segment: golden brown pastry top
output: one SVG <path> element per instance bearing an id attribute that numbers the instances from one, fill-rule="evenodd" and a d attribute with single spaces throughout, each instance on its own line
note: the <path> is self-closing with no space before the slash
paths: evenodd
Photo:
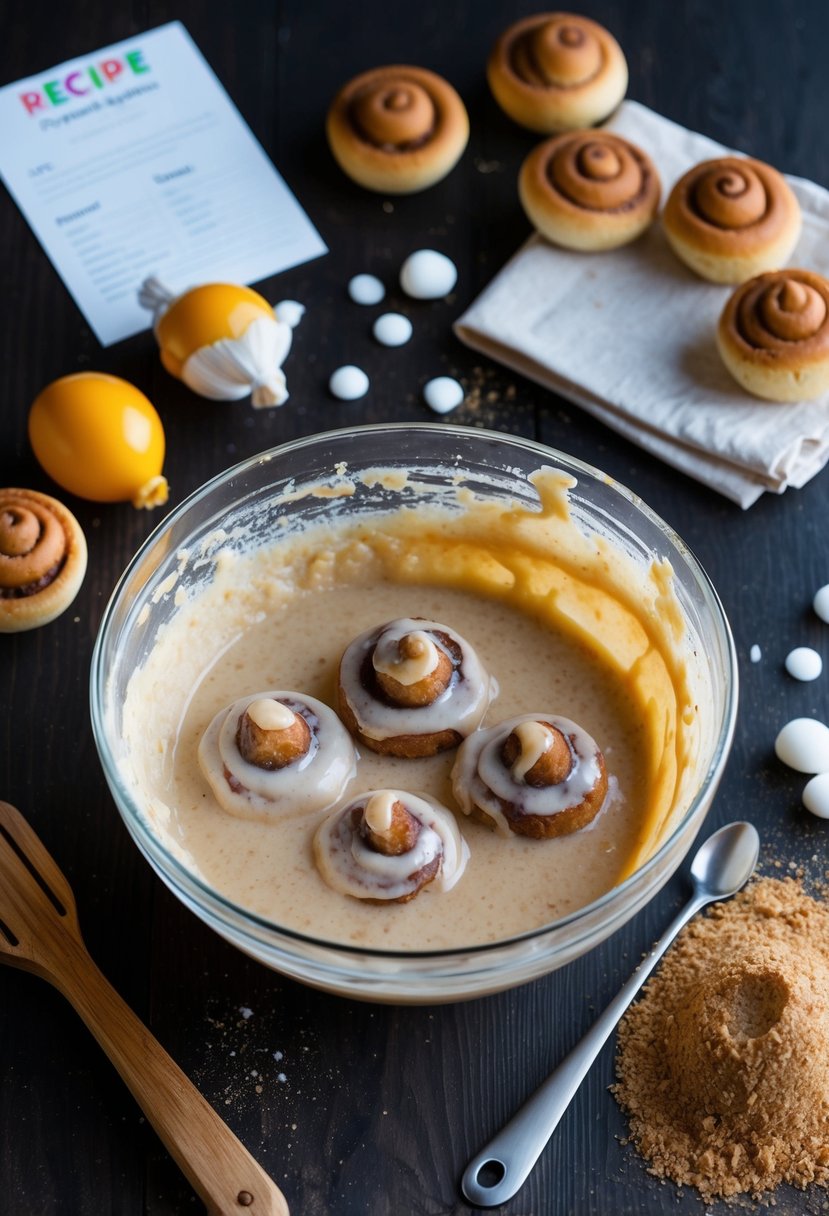
<path id="1" fill-rule="evenodd" d="M 723 157 L 703 162 L 691 168 L 674 186 L 666 203 L 663 219 L 667 228 L 699 250 L 725 256 L 748 255 L 774 241 L 795 221 L 799 213 L 799 205 L 786 181 L 776 169 L 760 161 L 739 157 Z"/>
<path id="2" fill-rule="evenodd" d="M 655 211 L 659 201 L 660 181 L 654 165 L 645 152 L 627 140 L 606 132 L 587 130 L 556 136 L 538 146 L 528 157 L 523 170 L 556 208 L 574 213 L 624 213 L 639 209 Z"/>
<path id="3" fill-rule="evenodd" d="M 731 343 L 744 354 L 775 368 L 798 368 L 809 362 L 826 360 L 829 356 L 829 280 L 814 272 L 789 268 L 759 275 L 739 287 L 730 297 L 720 318 L 719 329 L 721 338 Z"/>
<path id="4" fill-rule="evenodd" d="M 339 92 L 331 106 L 331 115 L 349 128 L 355 140 L 376 151 L 390 156 L 417 152 L 428 144 L 441 144 L 460 122 L 466 123 L 465 109 L 455 90 L 445 79 L 426 69 L 404 65 L 390 65 L 368 71 L 352 79 Z"/>
<path id="5" fill-rule="evenodd" d="M 289 703 L 265 697 L 251 702 L 239 717 L 236 735 L 236 747 L 243 760 L 249 764 L 270 771 L 285 768 L 309 755 L 315 736 L 305 716 L 291 708 Z"/>
<path id="6" fill-rule="evenodd" d="M 627 83 L 627 68 L 619 43 L 604 27 L 586 17 L 565 12 L 540 13 L 521 19 L 504 31 L 495 44 L 488 62 L 488 76 L 497 98 L 514 117 L 534 129 L 545 131 L 574 129 L 585 121 L 582 106 L 597 103 L 600 109 L 588 121 L 600 121 L 618 103 Z"/>
<path id="7" fill-rule="evenodd" d="M 54 510 L 34 493 L 16 489 L 0 490 L 0 596 L 24 596 L 40 590 L 56 577 L 67 555 L 67 537 L 63 526 Z"/>
<path id="8" fill-rule="evenodd" d="M 517 78 L 527 85 L 542 88 L 570 88 L 582 86 L 597 76 L 607 55 L 607 44 L 616 41 L 601 25 L 587 18 L 569 13 L 555 12 L 530 16 L 515 23 L 504 32 L 499 40 L 499 53 Z"/>
<path id="9" fill-rule="evenodd" d="M 76 595 L 86 571 L 87 553 L 84 535 L 74 515 L 58 500 L 40 492 L 16 488 L 0 489 L 0 633 L 32 628 L 52 620 L 64 610 Z"/>

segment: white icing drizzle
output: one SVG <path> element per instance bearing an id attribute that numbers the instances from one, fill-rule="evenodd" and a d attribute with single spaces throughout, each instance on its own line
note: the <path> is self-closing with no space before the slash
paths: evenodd
<path id="1" fill-rule="evenodd" d="M 372 659 L 374 670 L 392 677 L 401 684 L 408 686 L 415 684 L 428 677 L 438 667 L 440 653 L 432 638 L 421 629 L 409 634 L 409 644 L 412 654 L 406 658 L 401 658 L 399 648 L 399 638 L 395 638 L 392 631 L 387 630 L 379 637 Z"/>
<path id="2" fill-rule="evenodd" d="M 554 742 L 554 735 L 544 724 L 533 719 L 519 724 L 514 731 L 519 743 L 519 754 L 510 769 L 516 782 L 525 783 L 527 774 L 550 749 Z"/>
<path id="3" fill-rule="evenodd" d="M 367 800 L 364 811 L 364 819 L 371 831 L 381 836 L 386 834 L 390 829 L 392 822 L 395 797 L 392 791 L 383 790 L 373 793 Z"/>
<path id="4" fill-rule="evenodd" d="M 314 854 L 320 874 L 329 886 L 345 894 L 364 899 L 395 900 L 412 893 L 418 885 L 413 876 L 440 856 L 441 862 L 434 880 L 427 885 L 427 890 L 448 891 L 457 883 L 467 864 L 469 850 L 452 812 L 429 796 L 395 789 L 368 792 L 332 812 L 319 827 L 314 838 Z M 413 849 L 399 855 L 386 855 L 372 849 L 351 825 L 352 813 L 356 808 L 369 806 L 380 795 L 390 812 L 395 802 L 400 801 L 421 826 Z"/>
<path id="5" fill-rule="evenodd" d="M 204 732 L 198 747 L 199 765 L 221 808 L 237 817 L 262 821 L 327 809 L 335 803 L 356 772 L 356 753 L 351 738 L 334 712 L 315 698 L 294 691 L 269 691 L 245 697 L 219 711 Z M 290 715 L 289 726 L 295 713 L 304 718 L 311 732 L 311 742 L 307 753 L 281 768 L 266 770 L 245 760 L 236 741 L 239 718 L 259 702 L 280 701 Z M 229 782 L 228 771 L 237 789 Z"/>
<path id="6" fill-rule="evenodd" d="M 498 800 L 511 803 L 528 815 L 554 815 L 579 805 L 594 786 L 601 775 L 598 746 L 591 736 L 576 723 L 566 718 L 541 712 L 508 719 L 490 728 L 477 731 L 465 739 L 458 750 L 451 775 L 453 793 L 463 813 L 469 815 L 477 806 L 493 819 L 499 834 L 508 837 L 513 834 Z M 556 785 L 535 788 L 527 785 L 522 778 L 533 764 L 525 765 L 519 777 L 502 762 L 501 753 L 505 741 L 512 732 L 526 723 L 540 720 L 548 722 L 562 732 L 570 745 L 573 762 L 568 778 Z"/>
<path id="7" fill-rule="evenodd" d="M 477 729 L 497 691 L 497 683 L 485 670 L 472 646 L 453 630 L 437 622 L 422 619 L 400 618 L 383 626 L 369 630 L 358 636 L 347 648 L 341 660 L 340 680 L 344 693 L 361 731 L 370 738 L 382 740 L 408 734 L 421 735 L 452 729 L 465 736 Z M 364 687 L 361 676 L 364 662 L 373 649 L 382 642 L 384 654 L 387 647 L 396 647 L 403 636 L 412 633 L 425 633 L 436 650 L 440 649 L 454 662 L 453 656 L 435 633 L 445 633 L 461 650 L 461 659 L 446 690 L 430 704 L 417 707 L 394 706 L 376 698 L 371 690 Z M 391 671 L 392 676 L 399 679 L 397 671 Z"/>
<path id="8" fill-rule="evenodd" d="M 265 731 L 284 730 L 292 726 L 295 720 L 296 716 L 293 710 L 282 702 L 270 697 L 261 697 L 251 702 L 247 708 L 247 714 L 256 726 Z"/>

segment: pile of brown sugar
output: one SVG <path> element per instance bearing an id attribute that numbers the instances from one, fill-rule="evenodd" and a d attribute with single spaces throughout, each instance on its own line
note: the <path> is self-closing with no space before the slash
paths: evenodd
<path id="1" fill-rule="evenodd" d="M 749 1192 L 755 1197 L 785 1181 L 800 1187 L 829 1184 L 829 906 L 809 896 L 795 879 L 762 878 L 687 926 L 619 1027 L 616 1096 L 629 1120 L 630 1138 L 658 1176 L 696 1187 L 706 1200 Z"/>

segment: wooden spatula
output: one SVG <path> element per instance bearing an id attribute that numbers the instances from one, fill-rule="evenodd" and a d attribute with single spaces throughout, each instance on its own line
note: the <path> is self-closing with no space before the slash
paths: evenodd
<path id="1" fill-rule="evenodd" d="M 279 1189 L 107 981 L 90 956 L 81 937 L 74 898 L 68 882 L 24 817 L 12 806 L 0 800 L 0 959 L 46 979 L 66 996 L 109 1057 L 161 1139 L 212 1216 L 288 1216 L 288 1205 Z"/>

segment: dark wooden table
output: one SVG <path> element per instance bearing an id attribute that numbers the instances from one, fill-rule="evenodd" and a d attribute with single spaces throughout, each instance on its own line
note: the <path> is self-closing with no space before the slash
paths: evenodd
<path id="1" fill-rule="evenodd" d="M 800 685 L 783 674 L 782 659 L 794 644 L 809 644 L 829 656 L 829 631 L 809 610 L 813 591 L 829 580 L 826 474 L 780 498 L 767 495 L 747 513 L 657 462 L 558 398 L 474 356 L 453 339 L 449 325 L 529 231 L 514 190 L 517 167 L 535 138 L 507 121 L 489 96 L 482 69 L 498 30 L 528 8 L 504 2 L 364 0 L 360 5 L 263 0 L 227 5 L 157 0 L 125 6 L 71 0 L 45 7 L 12 2 L 0 10 L 0 79 L 4 83 L 177 17 L 181 18 L 330 245 L 330 255 L 262 285 L 270 299 L 294 297 L 308 306 L 287 367 L 292 399 L 284 409 L 264 412 L 200 400 L 162 370 L 149 332 L 105 350 L 98 345 L 11 200 L 0 197 L 2 268 L 0 482 L 57 492 L 33 459 L 26 437 L 27 408 L 39 388 L 61 374 L 92 367 L 129 378 L 150 395 L 166 423 L 171 506 L 221 468 L 283 440 L 356 421 L 434 420 L 419 398 L 421 384 L 447 372 L 485 390 L 451 420 L 534 437 L 599 466 L 636 490 L 688 540 L 717 585 L 732 623 L 740 657 L 742 700 L 735 744 L 708 827 L 744 816 L 761 828 L 766 861 L 822 864 L 828 828 L 800 807 L 801 778 L 776 763 L 771 748 L 777 729 L 792 715 L 829 716 L 828 680 Z M 293 1212 L 304 1216 L 466 1213 L 457 1184 L 465 1163 L 581 1035 L 682 901 L 687 890 L 681 873 L 635 921 L 589 956 L 544 980 L 494 998 L 435 1008 L 374 1007 L 312 992 L 243 957 L 183 909 L 154 877 L 128 837 L 103 781 L 86 711 L 89 658 L 102 610 L 119 573 L 157 519 L 126 506 L 100 506 L 64 496 L 86 530 L 90 548 L 89 574 L 73 608 L 44 630 L 0 637 L 0 793 L 28 815 L 74 886 L 86 939 L 102 969 L 284 1190 Z M 64 1001 L 35 978 L 4 968 L 0 975 L 0 1211 L 18 1214 L 169 1214 L 198 1210 L 195 1199 L 102 1054 Z M 822 3 L 595 1 L 589 13 L 613 29 L 630 58 L 631 96 L 710 136 L 829 186 L 828 7 Z M 453 80 L 471 111 L 472 144 L 448 180 L 422 195 L 391 200 L 361 191 L 340 174 L 326 149 L 322 121 L 334 88 L 359 69 L 400 60 L 429 66 Z M 613 1051 L 608 1045 L 520 1195 L 501 1210 L 519 1216 L 700 1212 L 698 1198 L 655 1181 L 621 1139 L 626 1127 L 608 1090 Z M 369 337 L 370 314 L 348 303 L 344 286 L 353 272 L 373 271 L 392 284 L 404 255 L 423 245 L 448 251 L 460 268 L 457 297 L 429 305 L 398 300 L 415 322 L 415 337 L 403 350 L 384 352 Z M 325 389 L 330 370 L 352 360 L 372 375 L 372 392 L 356 405 L 334 402 Z M 819 1200 L 783 1192 L 777 1210 L 798 1214 Z M 748 661 L 755 642 L 763 660 Z"/>

